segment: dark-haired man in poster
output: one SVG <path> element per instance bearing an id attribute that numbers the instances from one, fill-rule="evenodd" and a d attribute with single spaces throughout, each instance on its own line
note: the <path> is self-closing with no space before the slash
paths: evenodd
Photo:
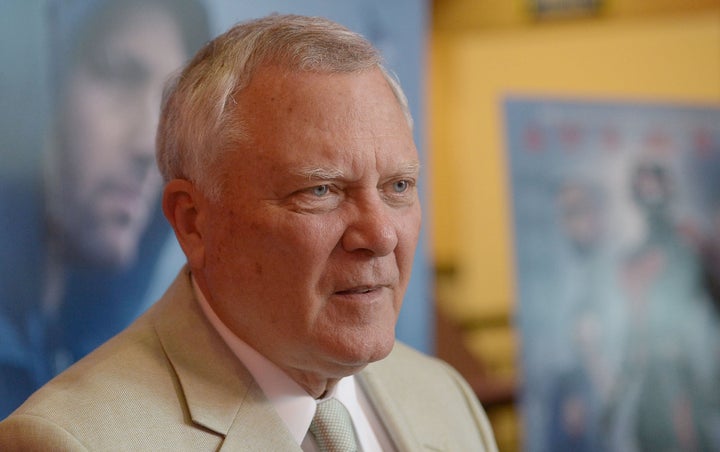
<path id="1" fill-rule="evenodd" d="M 152 284 L 159 270 L 158 261 L 179 256 L 169 272 L 174 273 L 184 262 L 170 241 L 170 231 L 160 216 L 158 201 L 161 181 L 154 162 L 154 140 L 163 83 L 210 35 L 205 11 L 197 0 L 61 0 L 51 3 L 48 11 L 50 78 L 53 107 L 42 170 L 35 179 L 6 179 L 0 192 L 0 217 L 3 223 L 2 266 L 7 269 L 0 277 L 0 416 L 5 417 L 40 385 L 120 330 L 136 317 L 155 297 Z"/>

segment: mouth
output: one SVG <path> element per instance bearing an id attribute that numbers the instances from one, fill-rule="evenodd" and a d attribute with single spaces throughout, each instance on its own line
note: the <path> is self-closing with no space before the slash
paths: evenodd
<path id="1" fill-rule="evenodd" d="M 340 296 L 344 296 L 348 297 L 362 295 L 375 294 L 379 293 L 390 286 L 382 284 L 376 284 L 374 285 L 363 285 L 355 286 L 345 289 L 336 291 L 335 294 Z"/>
<path id="2" fill-rule="evenodd" d="M 356 287 L 344 290 L 338 291 L 337 290 L 336 294 L 341 295 L 348 295 L 365 294 L 379 290 L 383 286 L 359 286 L 361 287 Z"/>
<path id="3" fill-rule="evenodd" d="M 124 228 L 143 220 L 147 216 L 152 204 L 152 199 L 140 187 L 140 183 L 136 186 L 130 186 L 129 184 L 107 183 L 96 192 L 94 201 L 96 206 L 97 215 L 101 220 L 120 227 Z"/>

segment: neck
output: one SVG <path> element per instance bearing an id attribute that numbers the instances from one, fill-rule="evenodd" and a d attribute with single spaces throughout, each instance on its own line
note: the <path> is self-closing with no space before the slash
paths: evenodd
<path id="1" fill-rule="evenodd" d="M 305 372 L 285 370 L 288 375 L 311 396 L 316 399 L 320 399 L 332 391 L 340 380 L 340 378 L 325 378 L 315 375 L 309 375 Z"/>

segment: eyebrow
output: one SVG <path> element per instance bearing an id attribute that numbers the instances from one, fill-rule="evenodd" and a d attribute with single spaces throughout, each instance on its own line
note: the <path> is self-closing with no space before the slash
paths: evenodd
<path id="1" fill-rule="evenodd" d="M 344 175 L 343 171 L 338 169 L 317 167 L 308 167 L 306 168 L 300 168 L 294 173 L 298 176 L 309 180 L 318 181 L 342 179 Z M 400 175 L 410 175 L 419 173 L 421 164 L 415 160 L 402 165 L 396 173 Z"/>
<path id="2" fill-rule="evenodd" d="M 418 161 L 414 161 L 403 164 L 399 172 L 401 174 L 416 174 L 420 172 L 421 166 L 420 162 Z"/>
<path id="3" fill-rule="evenodd" d="M 296 174 L 301 177 L 305 178 L 309 180 L 330 180 L 342 178 L 344 174 L 343 172 L 337 169 L 333 169 L 317 167 L 309 167 L 305 168 L 301 168 L 296 171 Z"/>

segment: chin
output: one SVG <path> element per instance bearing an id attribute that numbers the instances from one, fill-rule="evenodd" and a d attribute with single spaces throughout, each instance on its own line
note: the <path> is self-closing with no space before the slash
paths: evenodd
<path id="1" fill-rule="evenodd" d="M 111 241 L 103 240 L 99 240 L 87 244 L 81 252 L 80 260 L 86 264 L 102 268 L 113 271 L 123 271 L 134 265 L 137 259 L 137 244 L 134 242 L 130 245 L 120 240 Z"/>
<path id="2" fill-rule="evenodd" d="M 391 334 L 385 333 L 366 336 L 346 346 L 345 350 L 340 352 L 344 355 L 340 362 L 344 362 L 349 367 L 358 368 L 362 368 L 371 363 L 383 359 L 389 355 L 393 348 L 395 342 L 394 329 Z"/>

